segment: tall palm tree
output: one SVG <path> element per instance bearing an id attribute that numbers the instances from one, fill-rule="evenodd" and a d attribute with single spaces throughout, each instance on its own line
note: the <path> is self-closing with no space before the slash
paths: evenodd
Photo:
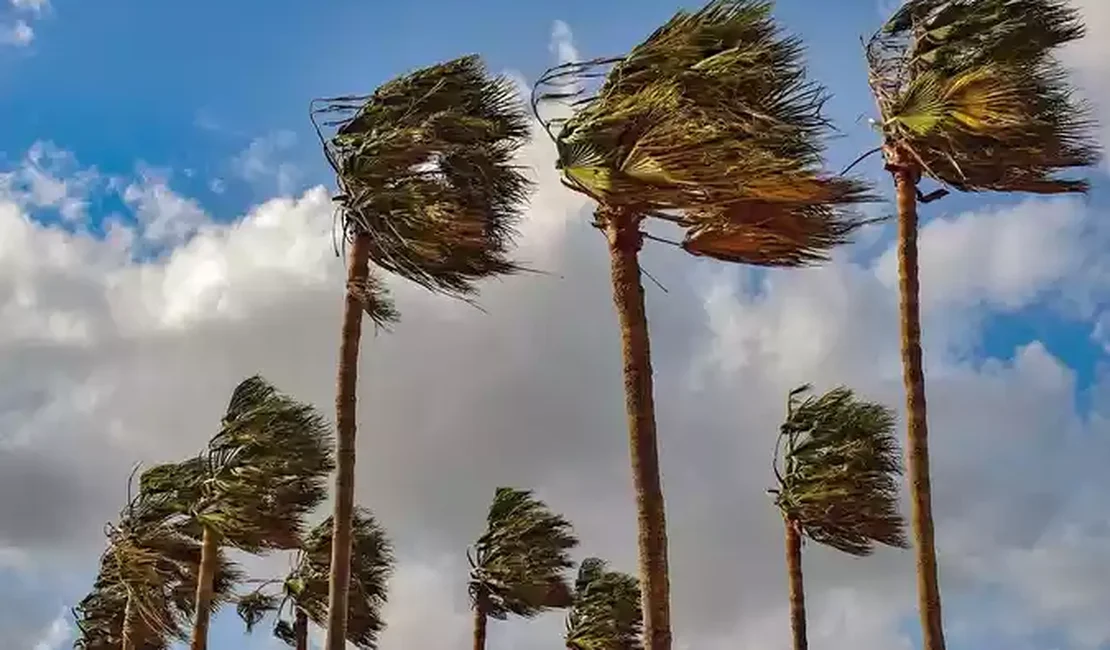
<path id="1" fill-rule="evenodd" d="M 957 191 L 994 191 L 1048 194 L 1087 191 L 1086 181 L 1057 176 L 1062 170 L 1092 165 L 1099 159 L 1087 108 L 1075 99 L 1066 72 L 1052 55 L 1059 46 L 1082 37 L 1084 29 L 1076 10 L 1063 0 L 907 0 L 867 45 L 870 84 L 881 115 L 882 152 L 896 188 L 899 220 L 899 276 L 902 352 L 908 417 L 907 446 L 920 611 L 925 650 L 944 650 L 944 641 L 932 515 L 924 376 L 922 361 L 917 242 L 918 220 L 917 203 L 943 197 L 947 188 L 923 196 L 917 186 L 923 175 Z"/>
<path id="2" fill-rule="evenodd" d="M 194 599 L 201 560 L 201 541 L 178 523 L 166 517 L 166 510 L 149 500 L 132 499 L 121 515 L 119 523 L 108 527 L 108 546 L 100 560 L 100 569 L 91 591 L 76 607 L 73 613 L 79 632 L 73 647 L 83 650 L 168 650 L 174 641 L 188 639 L 187 631 L 195 606 Z M 241 579 L 241 572 L 221 553 L 217 556 L 212 601 L 217 605 L 227 601 L 236 582 Z"/>
<path id="3" fill-rule="evenodd" d="M 642 650 L 642 616 L 638 581 L 634 576 L 608 570 L 605 561 L 592 557 L 583 560 L 579 568 L 572 604 L 566 622 L 565 647 L 569 650 Z"/>
<path id="4" fill-rule="evenodd" d="M 883 405 L 859 400 L 850 389 L 839 387 L 819 396 L 809 395 L 810 386 L 803 386 L 789 393 L 786 422 L 782 425 L 776 446 L 774 467 L 779 486 L 771 491 L 784 519 L 792 633 L 795 650 L 807 650 L 806 622 L 801 554 L 803 536 L 856 557 L 869 555 L 877 543 L 905 549 L 904 521 L 898 509 L 898 495 L 901 466 L 893 412 Z"/>
<path id="5" fill-rule="evenodd" d="M 550 511 L 544 503 L 533 496 L 531 491 L 502 487 L 497 489 L 487 517 L 487 528 L 468 554 L 471 568 L 468 587 L 474 616 L 473 650 L 485 650 L 487 619 L 505 620 L 510 614 L 530 619 L 546 610 L 571 606 L 571 589 L 565 571 L 573 566 L 568 554 L 578 543 L 570 524 L 565 518 Z"/>
<path id="6" fill-rule="evenodd" d="M 313 118 L 333 113 L 334 136 L 321 136 L 326 156 L 337 175 L 339 214 L 345 243 L 349 241 L 347 286 L 341 334 L 336 397 L 338 470 L 335 481 L 335 526 L 326 650 L 343 650 L 354 501 L 357 370 L 363 311 L 379 326 L 398 319 L 381 279 L 370 271 L 370 264 L 434 291 L 464 298 L 473 297 L 478 280 L 520 270 L 507 256 L 515 226 L 532 184 L 512 160 L 529 135 L 528 118 L 509 79 L 488 77 L 480 58 L 469 56 L 415 71 L 386 83 L 369 96 L 335 98 L 313 103 Z"/>
<path id="7" fill-rule="evenodd" d="M 140 476 L 140 496 L 164 504 L 181 526 L 189 526 L 202 541 L 200 569 L 196 591 L 195 621 L 191 650 L 205 650 L 213 596 L 213 577 L 220 546 L 231 546 L 252 554 L 300 547 L 305 518 L 326 496 L 326 476 L 334 467 L 330 429 L 322 417 L 311 407 L 282 394 L 260 377 L 253 376 L 240 383 L 234 390 L 220 428 L 199 457 L 187 461 L 152 467 Z"/>
<path id="8" fill-rule="evenodd" d="M 564 185 L 597 201 L 594 225 L 605 233 L 610 253 L 612 289 L 621 332 L 626 403 L 639 531 L 640 572 L 647 644 L 652 650 L 670 650 L 671 640 L 666 524 L 658 458 L 650 349 L 638 255 L 645 239 L 660 240 L 642 229 L 647 222 L 674 222 L 686 232 L 681 247 L 690 254 L 729 262 L 775 267 L 795 267 L 822 261 L 833 246 L 843 243 L 862 220 L 844 208 L 871 198 L 864 183 L 821 173 L 824 91 L 806 79 L 799 40 L 782 35 L 770 15 L 770 3 L 757 0 L 715 0 L 697 12 L 682 11 L 624 57 L 565 64 L 549 70 L 538 82 L 532 96 L 534 111 L 543 99 L 575 97 L 573 116 L 544 122 L 556 145 Z M 587 87 L 596 78 L 605 78 L 598 89 Z"/>
<path id="9" fill-rule="evenodd" d="M 326 625 L 333 525 L 330 517 L 312 529 L 298 553 L 293 569 L 281 582 L 281 595 L 265 592 L 271 580 L 238 600 L 237 609 L 249 632 L 268 614 L 276 614 L 278 619 L 274 628 L 274 635 L 297 650 L 307 650 L 308 624 Z M 377 648 L 379 634 L 386 627 L 380 612 L 387 599 L 387 582 L 394 564 L 393 551 L 384 531 L 368 510 L 357 508 L 354 514 L 351 592 L 353 596 L 348 601 L 347 640 L 360 649 L 371 650 Z M 292 622 L 285 615 L 287 610 L 292 616 Z"/>

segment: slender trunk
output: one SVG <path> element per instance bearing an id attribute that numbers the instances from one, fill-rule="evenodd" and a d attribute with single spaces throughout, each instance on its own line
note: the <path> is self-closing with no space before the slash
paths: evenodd
<path id="1" fill-rule="evenodd" d="M 932 514 L 925 390 L 921 342 L 917 238 L 918 228 L 916 189 L 917 173 L 915 163 L 899 148 L 888 152 L 888 167 L 894 176 L 899 217 L 899 274 L 902 358 L 907 414 L 907 452 L 911 497 L 911 519 L 914 533 L 919 609 L 923 635 L 923 650 L 944 650 L 945 644 L 942 625 L 941 606 Z"/>
<path id="2" fill-rule="evenodd" d="M 790 620 L 794 650 L 807 650 L 808 646 L 806 628 L 805 598 L 802 568 L 801 547 L 802 540 L 800 528 L 798 523 L 784 516 L 786 561 L 789 585 Z"/>
<path id="3" fill-rule="evenodd" d="M 665 513 L 659 466 L 653 396 L 653 383 L 647 320 L 638 256 L 642 243 L 638 220 L 620 212 L 602 217 L 610 248 L 613 296 L 621 331 L 624 382 L 634 488 L 637 506 L 639 561 L 645 644 L 646 650 L 670 650 L 672 641 L 670 621 L 669 581 Z"/>
<path id="4" fill-rule="evenodd" d="M 212 603 L 214 577 L 217 566 L 218 552 L 218 539 L 215 532 L 206 527 L 203 532 L 201 555 L 197 581 L 195 605 L 195 626 L 190 650 L 206 650 Z"/>
<path id="5" fill-rule="evenodd" d="M 294 624 L 294 628 L 295 650 L 308 650 L 308 619 L 306 613 L 302 610 L 298 608 L 295 613 Z"/>
<path id="6" fill-rule="evenodd" d="M 473 650 L 485 650 L 486 642 L 488 617 L 483 606 L 476 604 L 474 608 Z"/>
<path id="7" fill-rule="evenodd" d="M 136 650 L 135 633 L 135 613 L 132 598 L 128 597 L 125 607 L 122 634 L 121 650 Z"/>
<path id="8" fill-rule="evenodd" d="M 345 297 L 338 367 L 336 404 L 337 418 L 337 470 L 335 476 L 335 502 L 333 520 L 333 537 L 329 592 L 328 626 L 326 636 L 325 650 L 344 650 L 346 644 L 348 597 L 351 567 L 352 523 L 354 496 L 357 386 L 358 362 L 363 314 L 363 305 L 351 287 L 363 283 L 368 275 L 369 239 L 368 235 L 357 235 L 349 248 L 348 287 Z"/>

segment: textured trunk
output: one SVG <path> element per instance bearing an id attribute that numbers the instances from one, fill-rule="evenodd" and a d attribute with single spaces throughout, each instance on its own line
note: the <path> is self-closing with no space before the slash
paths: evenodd
<path id="1" fill-rule="evenodd" d="M 474 609 L 473 649 L 474 650 L 485 650 L 488 618 L 483 607 L 476 605 Z"/>
<path id="2" fill-rule="evenodd" d="M 325 650 L 345 650 L 352 544 L 352 522 L 354 498 L 357 381 L 359 352 L 363 315 L 363 305 L 351 288 L 364 282 L 368 274 L 369 238 L 365 235 L 357 235 L 349 248 L 348 288 L 345 297 L 338 367 L 336 404 L 337 442 L 333 527 L 333 538 L 329 590 L 328 626 L 326 636 Z"/>
<path id="3" fill-rule="evenodd" d="M 195 602 L 195 623 L 191 646 L 191 650 L 206 650 L 213 595 L 213 586 L 218 556 L 218 541 L 216 533 L 209 528 L 204 528 Z"/>
<path id="4" fill-rule="evenodd" d="M 907 454 L 911 496 L 911 518 L 914 534 L 919 607 L 923 636 L 923 650 L 944 650 L 945 644 L 942 626 L 941 606 L 932 514 L 924 372 L 922 357 L 917 244 L 918 228 L 916 185 L 918 174 L 914 162 L 900 149 L 895 148 L 887 151 L 888 167 L 893 174 L 896 187 L 899 222 L 899 274 L 902 360 L 907 412 Z"/>
<path id="5" fill-rule="evenodd" d="M 788 518 L 784 517 L 786 562 L 789 584 L 790 619 L 794 650 L 807 650 L 808 646 L 806 628 L 805 598 L 802 568 L 801 549 L 802 538 L 800 529 L 797 523 Z"/>
<path id="6" fill-rule="evenodd" d="M 298 608 L 295 614 L 294 625 L 293 632 L 294 630 L 295 650 L 308 650 L 308 619 L 306 613 L 302 610 Z"/>
<path id="7" fill-rule="evenodd" d="M 134 606 L 130 597 L 128 597 L 124 613 L 122 636 L 121 650 L 136 650 L 136 640 L 135 642 L 136 627 Z"/>
<path id="8" fill-rule="evenodd" d="M 638 256 L 642 243 L 638 221 L 625 214 L 614 214 L 603 220 L 610 249 L 613 296 L 621 331 L 624 385 L 629 432 L 631 459 L 638 520 L 639 565 L 646 650 L 670 650 L 672 641 L 670 622 L 669 583 L 665 513 L 659 466 L 653 396 L 653 382 L 646 312 Z"/>

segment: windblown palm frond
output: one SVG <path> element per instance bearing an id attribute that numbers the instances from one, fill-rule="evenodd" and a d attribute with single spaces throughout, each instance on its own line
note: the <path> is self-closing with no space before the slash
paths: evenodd
<path id="1" fill-rule="evenodd" d="M 470 557 L 471 567 L 469 591 L 473 605 L 492 618 L 503 620 L 512 615 L 531 618 L 549 609 L 568 607 L 571 603 L 572 592 L 565 571 L 573 566 L 568 554 L 578 543 L 567 520 L 551 511 L 529 491 L 502 487 L 497 489 L 488 515 L 486 532 L 479 538 Z"/>
<path id="2" fill-rule="evenodd" d="M 821 87 L 806 80 L 799 40 L 781 35 L 770 15 L 770 3 L 753 0 L 716 0 L 697 12 L 682 11 L 624 57 L 569 64 L 553 69 L 539 81 L 533 105 L 548 97 L 576 96 L 573 117 L 547 122 L 556 143 L 564 184 L 610 207 L 676 221 L 687 229 L 686 250 L 728 261 L 791 266 L 821 259 L 830 247 L 842 242 L 862 221 L 848 206 L 873 199 L 866 183 L 821 172 L 823 138 L 829 125 L 820 112 L 826 97 Z M 591 92 L 581 81 L 604 77 L 604 82 Z M 755 242 L 774 242 L 770 248 L 753 250 Z M 781 225 L 788 229 L 780 235 L 765 234 Z M 564 92 L 568 84 L 575 84 L 576 91 Z"/>
<path id="3" fill-rule="evenodd" d="M 1065 70 L 1052 54 L 1057 47 L 1084 36 L 1078 11 L 1062 0 L 908 0 L 870 41 L 867 50 L 871 83 L 882 117 L 881 128 L 889 146 L 901 147 L 922 173 L 962 191 L 996 190 L 1041 193 L 1081 192 L 1087 189 L 1086 181 L 1058 177 L 1063 170 L 1092 165 L 1099 160 L 1089 108 L 1074 96 Z"/>
<path id="4" fill-rule="evenodd" d="M 597 558 L 586 558 L 580 565 L 571 609 L 566 621 L 566 649 L 571 650 L 642 650 L 642 615 L 638 580 L 630 575 L 608 570 L 605 562 Z"/>
<path id="5" fill-rule="evenodd" d="M 257 375 L 240 383 L 233 393 L 219 432 L 210 440 L 202 456 L 187 461 L 156 466 L 141 474 L 139 494 L 191 523 L 181 523 L 197 534 L 205 527 L 217 532 L 224 543 L 252 553 L 278 549 L 294 549 L 300 546 L 304 517 L 323 501 L 327 494 L 326 476 L 334 468 L 330 427 L 313 408 L 282 394 Z"/>
<path id="6" fill-rule="evenodd" d="M 100 570 L 91 592 L 79 603 L 74 612 L 79 634 L 74 646 L 86 650 L 119 650 L 125 633 L 130 633 L 135 650 L 162 650 L 187 637 L 189 623 L 193 614 L 201 551 L 200 540 L 181 521 L 164 517 L 167 511 L 151 501 L 141 497 L 132 502 L 122 515 L 120 523 L 109 529 L 108 547 L 100 560 Z M 238 568 L 222 554 L 218 557 L 214 583 L 214 607 L 229 602 L 234 586 L 243 576 Z"/>
<path id="7" fill-rule="evenodd" d="M 279 618 L 274 629 L 275 636 L 289 644 L 293 644 L 293 625 L 283 617 L 287 609 L 293 614 L 300 609 L 315 625 L 326 626 L 333 525 L 333 518 L 329 517 L 311 530 L 298 553 L 294 569 L 282 581 L 282 595 L 266 593 L 260 589 L 238 598 L 237 612 L 249 631 L 268 614 L 277 614 Z M 381 611 L 387 601 L 388 581 L 395 563 L 392 546 L 384 530 L 368 510 L 357 507 L 353 520 L 353 544 L 350 594 L 348 612 L 347 640 L 360 649 L 369 650 L 377 649 L 378 637 L 385 627 Z"/>
<path id="8" fill-rule="evenodd" d="M 901 466 L 893 413 L 882 405 L 858 400 L 850 389 L 840 387 L 821 395 L 799 399 L 805 388 L 792 393 L 787 421 L 783 424 L 776 456 L 776 474 L 780 479 L 775 502 L 788 519 L 798 523 L 805 535 L 817 542 L 857 556 L 870 554 L 876 543 L 903 548 L 907 546 L 903 518 L 898 510 L 898 495 Z"/>
<path id="9" fill-rule="evenodd" d="M 333 98 L 314 102 L 313 116 L 334 116 L 322 126 L 335 128 L 332 136 L 323 140 L 325 154 L 337 173 L 341 223 L 346 236 L 370 235 L 370 260 L 379 267 L 435 291 L 463 297 L 473 294 L 475 280 L 519 270 L 507 256 L 517 221 L 532 184 L 513 161 L 517 151 L 527 140 L 530 131 L 526 113 L 510 80 L 488 76 L 479 57 L 469 56 L 415 71 L 385 84 L 369 96 Z"/>

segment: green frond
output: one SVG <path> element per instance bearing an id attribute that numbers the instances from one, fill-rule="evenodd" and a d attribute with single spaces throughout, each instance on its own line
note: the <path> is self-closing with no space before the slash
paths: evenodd
<path id="1" fill-rule="evenodd" d="M 555 138 L 564 184 L 612 209 L 645 215 L 677 212 L 692 231 L 687 233 L 688 250 L 711 255 L 709 229 L 715 241 L 726 231 L 730 240 L 762 241 L 778 221 L 753 227 L 749 214 L 757 205 L 791 217 L 790 221 L 818 220 L 802 230 L 818 231 L 828 228 L 826 221 L 846 225 L 844 236 L 864 221 L 850 206 L 875 199 L 866 184 L 856 180 L 826 175 L 821 169 L 824 137 L 830 128 L 821 111 L 827 96 L 821 86 L 806 80 L 801 43 L 780 33 L 770 14 L 770 3 L 754 0 L 715 0 L 696 12 L 682 11 L 624 57 L 589 62 L 545 75 L 537 85 L 569 83 L 566 77 L 605 78 L 597 89 L 583 89 L 572 117 L 558 123 Z M 771 264 L 823 257 L 803 243 L 802 248 L 757 255 L 754 263 Z M 721 252 L 716 259 L 747 263 L 750 255 Z M 790 246 L 790 233 L 771 233 L 778 246 Z M 844 235 L 827 240 L 842 244 Z"/>
<path id="2" fill-rule="evenodd" d="M 478 56 L 469 56 L 421 69 L 388 82 L 368 97 L 345 97 L 323 100 L 312 116 L 336 115 L 325 127 L 334 127 L 334 134 L 323 142 L 325 153 L 336 172 L 343 229 L 348 238 L 362 233 L 370 238 L 370 259 L 378 266 L 431 290 L 457 296 L 473 295 L 476 280 L 520 270 L 508 254 L 521 212 L 533 186 L 514 158 L 529 136 L 529 122 L 511 80 L 489 76 Z"/>
<path id="3" fill-rule="evenodd" d="M 790 396 L 788 416 L 782 427 L 779 443 L 783 452 L 776 465 L 779 486 L 776 491 L 776 504 L 787 518 L 800 524 L 804 533 L 813 540 L 853 555 L 868 555 L 876 543 L 905 548 L 904 521 L 898 509 L 898 495 L 901 464 L 893 412 L 882 405 L 859 400 L 850 389 L 839 387 L 819 396 L 800 398 L 801 392 Z"/>
<path id="4" fill-rule="evenodd" d="M 881 127 L 889 148 L 898 149 L 915 161 L 922 173 L 961 191 L 1017 191 L 1039 193 L 1083 192 L 1088 188 L 1085 180 L 1060 178 L 1061 171 L 1093 165 L 1100 159 L 1089 108 L 1075 97 L 1066 72 L 1053 53 L 1060 46 L 1083 36 L 1084 29 L 1077 10 L 1061 0 L 909 0 L 872 39 L 867 48 L 871 85 L 882 115 Z"/>
<path id="5" fill-rule="evenodd" d="M 385 284 L 379 276 L 371 272 L 360 282 L 349 284 L 348 291 L 358 299 L 363 307 L 365 313 L 378 328 L 387 329 L 399 322 L 400 316 Z"/>
<path id="6" fill-rule="evenodd" d="M 565 646 L 570 650 L 642 650 L 642 618 L 639 585 L 635 577 L 622 573 L 608 570 L 605 562 L 597 558 L 586 558 L 580 566 L 572 605 L 566 620 Z"/>
<path id="7" fill-rule="evenodd" d="M 565 608 L 571 604 L 572 590 L 564 572 L 573 566 L 569 553 L 578 543 L 570 524 L 565 518 L 552 512 L 529 491 L 502 487 L 497 489 L 487 517 L 487 529 L 475 544 L 469 586 L 472 602 L 492 618 L 503 620 L 510 614 L 530 618 L 550 609 Z"/>

